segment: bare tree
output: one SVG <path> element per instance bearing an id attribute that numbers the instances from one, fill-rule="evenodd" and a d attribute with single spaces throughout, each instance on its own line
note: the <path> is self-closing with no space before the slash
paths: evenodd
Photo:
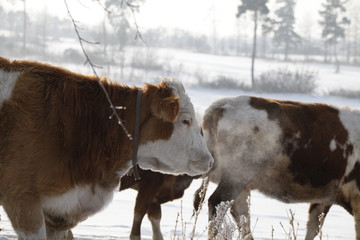
<path id="1" fill-rule="evenodd" d="M 238 18 L 242 15 L 248 11 L 252 11 L 253 13 L 254 28 L 253 31 L 253 42 L 251 66 L 251 75 L 252 87 L 254 88 L 256 87 L 254 75 L 254 67 L 256 55 L 257 37 L 258 20 L 260 14 L 265 15 L 269 13 L 269 9 L 266 5 L 268 0 L 240 0 L 242 1 L 242 5 L 238 6 L 238 11 L 236 15 Z"/>

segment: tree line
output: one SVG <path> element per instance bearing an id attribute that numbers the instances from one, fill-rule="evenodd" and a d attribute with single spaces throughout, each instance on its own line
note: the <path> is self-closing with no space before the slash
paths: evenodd
<path id="1" fill-rule="evenodd" d="M 254 25 L 253 36 L 251 77 L 253 88 L 256 84 L 254 74 L 254 65 L 257 49 L 257 29 L 260 22 L 262 23 L 262 31 L 263 35 L 267 35 L 271 34 L 274 47 L 283 51 L 284 59 L 286 62 L 288 60 L 289 52 L 299 46 L 305 46 L 307 41 L 312 41 L 300 36 L 295 30 L 295 18 L 294 13 L 296 2 L 295 0 L 276 0 L 276 4 L 277 8 L 274 12 L 274 17 L 267 17 L 270 11 L 267 5 L 269 0 L 241 0 L 236 17 L 240 17 L 247 12 L 252 12 Z M 349 31 L 351 22 L 346 11 L 346 5 L 350 0 L 323 0 L 319 13 L 320 17 L 319 24 L 321 28 L 321 38 L 324 46 L 321 50 L 324 56 L 324 62 L 330 62 L 333 56 L 336 67 L 336 74 L 340 71 L 339 51 L 345 52 L 350 56 L 350 48 L 346 50 L 339 48 L 339 44 L 342 39 L 345 39 L 346 31 Z M 354 48 L 358 44 L 357 39 L 358 28 L 356 28 L 355 36 L 356 42 L 347 41 L 348 45 L 353 44 Z M 357 62 L 358 53 L 355 50 L 354 56 Z M 348 56 L 347 61 L 350 61 Z"/>
<path id="2" fill-rule="evenodd" d="M 321 8 L 318 13 L 320 17 L 318 25 L 321 29 L 321 36 L 315 36 L 309 31 L 308 35 L 301 36 L 295 29 L 296 20 L 295 15 L 296 0 L 276 0 L 271 10 L 268 6 L 270 0 L 240 0 L 236 16 L 240 30 L 229 36 L 223 37 L 215 36 L 218 40 L 214 41 L 214 36 L 204 34 L 195 34 L 185 29 L 165 29 L 160 27 L 156 29 L 139 29 L 134 22 L 134 17 L 145 0 L 127 0 L 131 10 L 124 8 L 124 0 L 104 0 L 104 14 L 98 26 L 86 29 L 83 33 L 85 38 L 101 42 L 101 48 L 96 55 L 105 58 L 109 57 L 109 51 L 122 51 L 126 46 L 142 45 L 135 38 L 141 34 L 141 38 L 148 46 L 181 48 L 208 53 L 251 56 L 254 69 L 255 57 L 274 58 L 280 58 L 285 61 L 296 60 L 290 56 L 297 56 L 297 59 L 330 62 L 335 63 L 337 73 L 340 69 L 340 63 L 359 64 L 360 56 L 359 42 L 360 18 L 357 13 L 360 9 L 355 0 L 322 0 Z M 52 41 L 74 37 L 74 31 L 68 19 L 60 19 L 45 10 L 36 17 L 29 16 L 26 6 L 27 0 L 22 0 L 24 9 L 8 11 L 0 3 L 0 34 L 2 50 L 15 49 L 19 51 L 32 51 L 47 54 L 47 45 Z M 242 31 L 244 19 L 250 17 L 253 27 L 251 37 L 248 32 Z M 66 54 L 74 54 L 69 49 Z"/>

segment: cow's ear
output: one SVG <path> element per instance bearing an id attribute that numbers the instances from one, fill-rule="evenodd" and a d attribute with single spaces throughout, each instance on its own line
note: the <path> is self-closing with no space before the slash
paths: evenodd
<path id="1" fill-rule="evenodd" d="M 176 120 L 177 114 L 178 116 L 180 106 L 179 105 L 179 101 L 178 97 L 174 96 L 170 96 L 170 97 L 161 98 L 154 101 L 152 101 L 151 108 L 152 113 L 157 117 L 161 118 L 162 119 L 167 122 L 173 122 Z"/>

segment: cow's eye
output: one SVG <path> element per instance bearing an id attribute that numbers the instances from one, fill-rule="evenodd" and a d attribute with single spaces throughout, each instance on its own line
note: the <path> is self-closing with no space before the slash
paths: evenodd
<path id="1" fill-rule="evenodd" d="M 188 119 L 184 119 L 180 122 L 182 122 L 182 124 L 190 126 L 191 125 L 191 121 Z"/>
<path id="2" fill-rule="evenodd" d="M 190 114 L 186 113 L 182 113 L 179 118 L 179 122 L 184 125 L 187 126 L 191 126 L 192 124 L 192 116 Z"/>

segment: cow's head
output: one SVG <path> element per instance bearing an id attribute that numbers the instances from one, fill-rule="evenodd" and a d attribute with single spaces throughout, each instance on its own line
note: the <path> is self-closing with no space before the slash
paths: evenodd
<path id="1" fill-rule="evenodd" d="M 187 174 L 192 176 L 202 174 L 208 171 L 213 163 L 213 159 L 206 146 L 200 130 L 200 127 L 195 117 L 195 112 L 192 104 L 189 98 L 186 94 L 183 85 L 178 81 L 165 79 L 158 85 L 147 85 L 144 90 L 144 94 L 150 102 L 151 118 L 144 123 L 141 129 L 140 144 L 138 154 L 138 164 L 143 169 L 148 169 L 170 174 Z M 154 136 L 157 136 L 154 141 Z"/>

